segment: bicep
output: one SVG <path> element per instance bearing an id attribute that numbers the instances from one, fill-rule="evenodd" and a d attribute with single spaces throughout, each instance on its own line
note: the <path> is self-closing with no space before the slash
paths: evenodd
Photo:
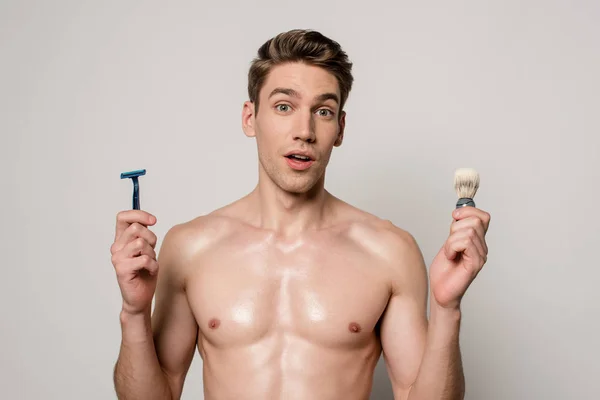
<path id="1" fill-rule="evenodd" d="M 399 260 L 396 270 L 395 290 L 382 317 L 381 330 L 381 339 L 384 357 L 390 379 L 392 383 L 395 399 L 405 399 L 418 374 L 425 348 L 427 333 L 427 292 L 428 288 L 426 268 L 420 251 L 411 236 L 407 246 L 402 246 L 402 254 L 398 254 Z"/>
<path id="2" fill-rule="evenodd" d="M 152 318 L 152 325 L 155 348 L 160 365 L 167 378 L 174 399 L 180 398 L 184 383 L 185 377 L 193 359 L 197 338 L 198 328 L 197 323 L 188 302 L 180 269 L 177 264 L 178 256 L 173 242 L 177 239 L 172 238 L 167 233 L 159 257 L 159 270 L 155 295 L 155 305 Z"/>

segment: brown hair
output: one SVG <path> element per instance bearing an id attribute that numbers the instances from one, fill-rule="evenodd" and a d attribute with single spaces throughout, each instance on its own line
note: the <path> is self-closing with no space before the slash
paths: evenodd
<path id="1" fill-rule="evenodd" d="M 259 103 L 259 93 L 272 67 L 289 62 L 301 62 L 311 65 L 321 67 L 334 75 L 337 79 L 341 93 L 340 106 L 341 112 L 352 88 L 353 78 L 351 71 L 352 65 L 347 55 L 336 41 L 328 38 L 316 31 L 297 29 L 281 33 L 265 42 L 259 49 L 257 56 L 252 62 L 248 74 L 248 92 L 249 98 L 255 105 L 255 112 L 258 113 Z"/>

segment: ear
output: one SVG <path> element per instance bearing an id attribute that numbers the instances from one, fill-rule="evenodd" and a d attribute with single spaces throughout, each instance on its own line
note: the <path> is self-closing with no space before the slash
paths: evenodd
<path id="1" fill-rule="evenodd" d="M 250 101 L 246 101 L 243 106 L 242 115 L 242 128 L 244 132 L 247 137 L 255 137 L 256 133 L 254 128 L 255 120 L 255 104 Z"/>
<path id="2" fill-rule="evenodd" d="M 338 135 L 334 144 L 335 148 L 341 146 L 344 137 L 345 123 L 346 112 L 342 110 L 339 122 L 339 130 Z"/>

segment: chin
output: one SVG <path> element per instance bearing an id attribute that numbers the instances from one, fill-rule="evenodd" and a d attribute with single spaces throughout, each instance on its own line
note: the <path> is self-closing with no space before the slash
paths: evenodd
<path id="1" fill-rule="evenodd" d="M 277 185 L 283 190 L 289 193 L 298 194 L 304 194 L 310 192 L 315 186 L 317 180 L 311 179 L 288 179 L 283 182 L 276 182 Z"/>
<path id="2" fill-rule="evenodd" d="M 286 172 L 275 175 L 273 180 L 276 185 L 286 192 L 296 194 L 305 194 L 314 190 L 318 185 L 322 174 L 317 173 L 317 171 L 311 171 L 307 173 L 298 175 L 292 171 L 292 173 Z"/>

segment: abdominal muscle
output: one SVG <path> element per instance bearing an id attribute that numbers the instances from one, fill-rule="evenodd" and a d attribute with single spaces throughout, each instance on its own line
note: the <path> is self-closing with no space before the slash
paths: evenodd
<path id="1" fill-rule="evenodd" d="M 258 342 L 237 347 L 217 348 L 200 337 L 198 345 L 204 362 L 203 373 L 205 400 L 233 399 L 240 400 L 250 399 L 281 400 L 331 399 L 358 400 L 368 399 L 371 391 L 373 372 L 381 352 L 380 342 L 375 335 L 354 348 L 333 348 L 315 344 L 308 338 L 299 336 L 289 332 L 272 331 Z"/>

